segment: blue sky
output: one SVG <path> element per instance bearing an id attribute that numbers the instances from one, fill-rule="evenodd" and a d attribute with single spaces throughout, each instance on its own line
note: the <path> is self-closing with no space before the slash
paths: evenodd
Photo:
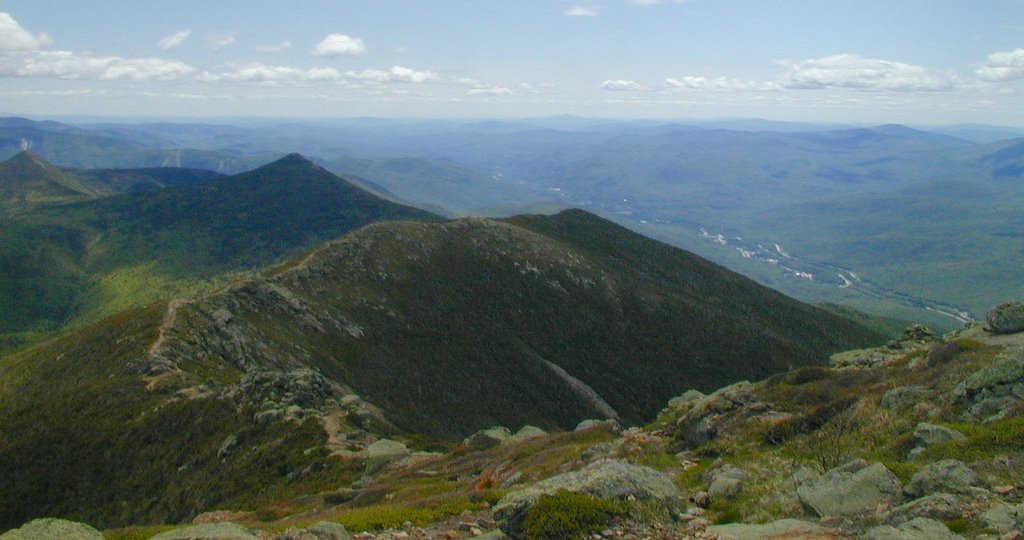
<path id="1" fill-rule="evenodd" d="M 32 116 L 69 115 L 186 118 L 228 116 L 323 117 L 528 117 L 568 114 L 596 117 L 669 119 L 747 117 L 823 122 L 986 123 L 1024 126 L 1024 1 L 890 0 L 886 1 L 790 0 L 497 0 L 163 1 L 0 1 L 0 113 Z"/>

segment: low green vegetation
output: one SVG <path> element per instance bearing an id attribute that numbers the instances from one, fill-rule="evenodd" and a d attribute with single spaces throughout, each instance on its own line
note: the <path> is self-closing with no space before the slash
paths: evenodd
<path id="1" fill-rule="evenodd" d="M 618 502 L 595 498 L 582 494 L 563 490 L 551 495 L 542 495 L 534 506 L 529 509 L 524 520 L 523 529 L 526 540 L 572 540 L 587 534 L 599 531 L 615 518 L 626 514 L 627 510 L 624 504 Z"/>

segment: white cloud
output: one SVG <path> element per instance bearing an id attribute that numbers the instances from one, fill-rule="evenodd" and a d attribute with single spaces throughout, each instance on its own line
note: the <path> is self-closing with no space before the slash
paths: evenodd
<path id="1" fill-rule="evenodd" d="M 579 6 L 575 6 L 566 11 L 564 15 L 572 17 L 597 17 L 597 12 L 595 9 Z"/>
<path id="2" fill-rule="evenodd" d="M 923 67 L 885 60 L 866 58 L 853 54 L 840 54 L 821 58 L 785 63 L 789 68 L 788 73 L 777 82 L 781 87 L 793 89 L 813 89 L 836 88 L 905 91 L 933 91 L 950 90 L 956 87 L 958 82 L 954 77 L 933 72 Z"/>
<path id="3" fill-rule="evenodd" d="M 631 80 L 621 80 L 606 80 L 599 85 L 601 89 L 613 91 L 629 91 L 644 90 L 643 86 L 636 82 Z"/>
<path id="4" fill-rule="evenodd" d="M 232 32 L 229 33 L 212 33 L 207 36 L 207 46 L 212 50 L 216 51 L 232 45 L 236 42 L 236 34 Z"/>
<path id="5" fill-rule="evenodd" d="M 490 85 L 478 85 L 467 91 L 467 95 L 497 96 L 512 95 L 515 93 L 510 88 Z"/>
<path id="6" fill-rule="evenodd" d="M 195 68 L 179 61 L 156 58 L 125 58 L 113 56 L 101 56 L 85 55 L 68 51 L 36 51 L 27 53 L 0 55 L 0 75 L 26 77 L 51 77 L 67 79 L 120 80 L 172 80 L 179 79 L 194 72 Z"/>
<path id="7" fill-rule="evenodd" d="M 680 78 L 667 78 L 665 81 L 666 85 L 676 88 L 692 90 L 746 90 L 762 88 L 765 86 L 751 81 L 745 81 L 723 77 L 718 77 L 709 79 L 702 76 L 685 76 Z"/>
<path id="8" fill-rule="evenodd" d="M 1000 82 L 1024 78 L 1024 49 L 1018 48 L 1012 51 L 998 52 L 989 55 L 985 64 L 978 68 L 975 73 L 980 79 L 992 82 Z"/>
<path id="9" fill-rule="evenodd" d="M 324 82 L 334 82 L 342 79 L 342 75 L 337 69 L 328 67 L 319 67 L 307 69 L 302 69 L 286 66 L 275 66 L 255 63 L 239 67 L 230 71 L 218 73 L 203 72 L 197 77 L 200 81 L 209 82 L 225 81 L 230 82 L 249 82 L 270 84 L 285 83 Z"/>
<path id="10" fill-rule="evenodd" d="M 366 48 L 362 40 L 358 38 L 354 38 L 347 35 L 334 33 L 327 36 L 313 49 L 313 54 L 319 56 L 333 57 L 342 56 L 358 56 L 364 53 Z"/>
<path id="11" fill-rule="evenodd" d="M 284 41 L 277 44 L 265 45 L 255 47 L 256 52 L 265 52 L 272 53 L 281 52 L 289 49 L 293 47 L 293 44 L 289 41 Z"/>
<path id="12" fill-rule="evenodd" d="M 418 83 L 431 82 L 439 80 L 439 76 L 435 73 L 428 70 L 418 71 L 402 66 L 394 66 L 389 70 L 365 69 L 359 72 L 351 71 L 346 72 L 345 76 L 357 80 L 382 83 L 391 82 L 399 82 Z"/>
<path id="13" fill-rule="evenodd" d="M 180 30 L 165 37 L 158 42 L 158 47 L 165 51 L 178 47 L 184 43 L 188 39 L 191 34 L 191 30 Z"/>
<path id="14" fill-rule="evenodd" d="M 0 12 L 0 51 L 9 51 L 32 50 L 39 49 L 52 43 L 51 37 L 43 33 L 33 35 L 22 27 L 8 12 Z"/>

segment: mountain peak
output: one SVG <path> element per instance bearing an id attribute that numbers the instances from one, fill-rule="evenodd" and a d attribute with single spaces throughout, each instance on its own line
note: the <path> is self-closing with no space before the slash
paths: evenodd
<path id="1" fill-rule="evenodd" d="M 6 161 L 0 164 L 0 215 L 8 215 L 22 212 L 43 204 L 78 201 L 94 197 L 94 192 L 82 183 L 59 168 L 52 165 L 39 155 L 29 151 L 22 151 Z"/>

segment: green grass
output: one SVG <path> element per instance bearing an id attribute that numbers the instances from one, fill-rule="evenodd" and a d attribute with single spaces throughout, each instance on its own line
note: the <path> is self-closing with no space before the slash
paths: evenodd
<path id="1" fill-rule="evenodd" d="M 959 459 L 965 461 L 973 461 L 991 458 L 1002 454 L 1024 452 L 1024 416 L 1006 418 L 987 424 L 948 424 L 948 426 L 961 432 L 967 436 L 967 440 L 948 441 L 929 446 L 924 454 L 930 459 Z"/>
<path id="2" fill-rule="evenodd" d="M 563 490 L 551 495 L 542 495 L 527 512 L 523 524 L 523 535 L 528 540 L 573 540 L 587 534 L 599 531 L 617 517 L 622 516 L 628 513 L 625 505 L 619 502 L 596 498 L 582 494 Z"/>

